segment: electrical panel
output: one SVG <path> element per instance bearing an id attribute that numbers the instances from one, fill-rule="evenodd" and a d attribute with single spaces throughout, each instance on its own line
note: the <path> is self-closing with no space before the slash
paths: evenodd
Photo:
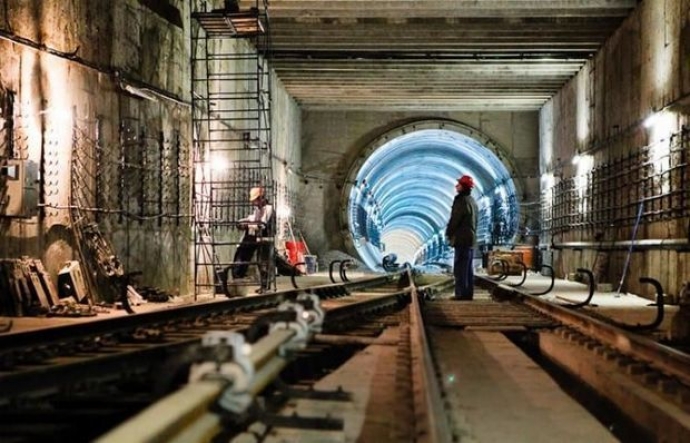
<path id="1" fill-rule="evenodd" d="M 36 163 L 31 161 L 18 159 L 9 159 L 0 165 L 0 217 L 16 217 L 29 218 L 38 214 L 38 167 Z"/>

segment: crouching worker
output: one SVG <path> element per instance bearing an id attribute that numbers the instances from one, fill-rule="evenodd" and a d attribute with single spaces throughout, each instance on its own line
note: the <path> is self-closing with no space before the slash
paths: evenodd
<path id="1" fill-rule="evenodd" d="M 270 280 L 271 256 L 274 245 L 272 240 L 273 228 L 273 206 L 269 204 L 263 188 L 255 187 L 250 190 L 249 200 L 254 207 L 253 213 L 238 221 L 238 227 L 245 230 L 240 244 L 235 252 L 232 269 L 232 276 L 234 280 L 246 277 L 250 262 L 254 254 L 257 253 L 257 260 L 260 276 L 260 289 L 256 292 L 261 293 L 269 290 Z"/>

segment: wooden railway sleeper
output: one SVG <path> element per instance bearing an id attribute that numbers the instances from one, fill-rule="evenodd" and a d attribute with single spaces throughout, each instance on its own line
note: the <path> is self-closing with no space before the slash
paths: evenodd
<path id="1" fill-rule="evenodd" d="M 320 287 L 316 288 L 309 288 L 305 290 L 316 295 L 321 299 L 326 299 L 330 297 L 330 291 L 325 287 Z"/>
<path id="2" fill-rule="evenodd" d="M 326 299 L 327 298 L 334 298 L 338 297 L 339 291 L 338 291 L 336 286 L 331 286 L 326 288 L 325 289 L 324 291 L 327 295 Z"/>
<path id="3" fill-rule="evenodd" d="M 657 381 L 657 384 L 662 393 L 666 395 L 676 395 L 679 390 L 681 385 L 678 380 L 664 375 Z"/>
<path id="4" fill-rule="evenodd" d="M 328 285 L 326 286 L 316 287 L 304 289 L 308 293 L 313 293 L 321 299 L 326 299 L 342 297 L 350 295 L 348 288 L 344 285 Z"/>
<path id="5" fill-rule="evenodd" d="M 338 401 L 346 402 L 352 400 L 352 394 L 343 390 L 341 386 L 339 386 L 333 390 L 317 390 L 310 386 L 305 388 L 300 388 L 288 385 L 279 378 L 277 378 L 274 384 L 275 391 L 271 394 L 274 396 L 281 397 L 286 397 L 292 399 L 308 399 L 315 400 Z"/>
<path id="6" fill-rule="evenodd" d="M 342 430 L 344 426 L 344 421 L 341 419 L 329 417 L 305 417 L 294 413 L 289 416 L 284 416 L 272 414 L 262 414 L 260 420 L 266 425 L 270 427 L 301 429 L 311 429 L 337 431 Z"/>

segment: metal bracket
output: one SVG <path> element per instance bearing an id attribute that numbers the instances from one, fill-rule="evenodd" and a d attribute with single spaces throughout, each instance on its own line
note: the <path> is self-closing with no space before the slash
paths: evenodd
<path id="1" fill-rule="evenodd" d="M 278 307 L 278 311 L 286 311 L 291 310 L 295 311 L 295 320 L 290 322 L 277 322 L 270 325 L 269 331 L 272 332 L 279 329 L 291 329 L 296 332 L 295 336 L 287 343 L 281 347 L 280 351 L 282 355 L 290 351 L 305 349 L 308 340 L 313 334 L 321 332 L 325 315 L 320 306 L 318 297 L 313 294 L 304 293 L 297 296 L 296 302 L 284 302 Z"/>
<path id="2" fill-rule="evenodd" d="M 249 357 L 253 346 L 245 342 L 245 338 L 241 333 L 230 331 L 210 331 L 202 337 L 202 348 L 211 349 L 217 349 L 216 355 L 218 360 L 209 360 L 194 364 L 190 368 L 189 383 L 205 379 L 223 379 L 228 381 L 228 386 L 218 399 L 218 405 L 225 410 L 239 414 L 247 410 L 252 402 L 252 397 L 248 390 L 255 373 L 255 368 Z M 229 348 L 233 352 L 226 352 Z"/>

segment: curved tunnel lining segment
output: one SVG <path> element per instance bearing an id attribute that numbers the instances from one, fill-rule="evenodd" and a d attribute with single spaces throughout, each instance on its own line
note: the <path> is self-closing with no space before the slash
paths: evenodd
<path id="1" fill-rule="evenodd" d="M 477 237 L 478 249 L 485 250 L 495 245 L 510 244 L 518 229 L 519 211 L 516 186 L 513 180 L 514 168 L 496 145 L 473 129 L 465 126 L 446 122 L 425 122 L 404 126 L 388 133 L 369 145 L 360 161 L 353 166 L 348 178 L 344 196 L 347 200 L 345 219 L 348 227 L 348 240 L 369 269 L 380 269 L 383 256 L 395 254 L 399 263 L 407 262 L 415 266 L 426 266 L 436 263 L 452 265 L 453 251 L 446 242 L 444 233 L 455 192 L 455 181 L 463 174 L 472 175 L 476 184 L 472 194 L 479 207 Z"/>

